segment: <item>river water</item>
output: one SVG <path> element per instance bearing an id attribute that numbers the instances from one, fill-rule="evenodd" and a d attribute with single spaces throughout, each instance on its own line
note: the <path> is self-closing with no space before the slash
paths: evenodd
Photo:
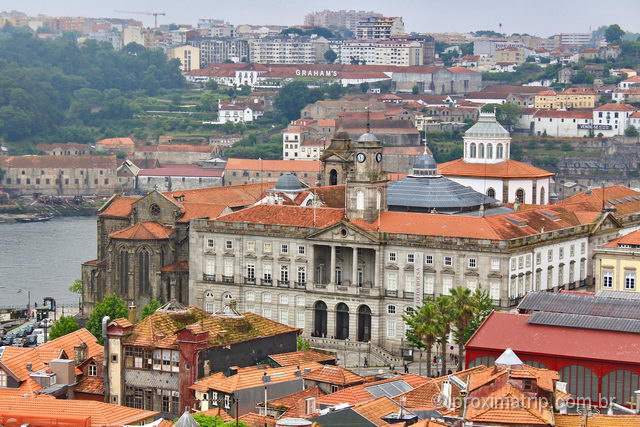
<path id="1" fill-rule="evenodd" d="M 81 277 L 81 263 L 96 258 L 96 217 L 62 217 L 40 223 L 0 223 L 0 307 L 15 306 L 27 307 L 28 291 L 31 291 L 31 303 L 37 302 L 40 306 L 44 297 L 54 297 L 59 305 L 78 305 L 78 295 L 69 292 L 68 288 L 77 279 Z"/>

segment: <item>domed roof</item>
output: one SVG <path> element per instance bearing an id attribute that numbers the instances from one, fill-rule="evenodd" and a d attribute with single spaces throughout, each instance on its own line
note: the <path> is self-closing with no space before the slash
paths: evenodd
<path id="1" fill-rule="evenodd" d="M 277 181 L 274 190 L 276 191 L 289 192 L 300 191 L 304 189 L 305 187 L 297 177 L 297 176 L 291 173 L 286 173 L 281 176 Z"/>
<path id="2" fill-rule="evenodd" d="M 497 121 L 496 116 L 494 112 L 480 112 L 478 121 L 470 128 L 465 133 L 464 137 L 491 138 L 508 138 L 510 135 L 508 131 Z"/>
<path id="3" fill-rule="evenodd" d="M 363 134 L 358 138 L 357 142 L 379 142 L 379 139 L 373 134 L 369 132 Z"/>
<path id="4" fill-rule="evenodd" d="M 437 169 L 435 160 L 432 155 L 425 152 L 417 157 L 413 165 L 413 169 L 425 169 L 429 170 L 433 169 Z"/>

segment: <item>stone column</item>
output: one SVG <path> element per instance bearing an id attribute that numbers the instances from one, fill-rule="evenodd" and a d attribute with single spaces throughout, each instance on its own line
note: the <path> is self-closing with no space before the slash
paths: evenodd
<path id="1" fill-rule="evenodd" d="M 357 286 L 358 282 L 357 280 L 358 276 L 357 272 L 358 260 L 358 251 L 356 247 L 353 247 L 352 252 L 352 286 Z"/>
<path id="2" fill-rule="evenodd" d="M 374 264 L 374 282 L 372 287 L 377 287 L 380 289 L 384 288 L 383 287 L 381 282 L 381 278 L 380 273 L 382 268 L 378 258 L 380 258 L 379 253 L 383 253 L 382 252 L 374 249 L 374 254 L 373 258 Z"/>
<path id="3" fill-rule="evenodd" d="M 335 267 L 336 269 L 336 247 L 332 245 L 331 247 L 330 266 L 330 282 L 331 284 L 335 284 L 336 280 Z"/>

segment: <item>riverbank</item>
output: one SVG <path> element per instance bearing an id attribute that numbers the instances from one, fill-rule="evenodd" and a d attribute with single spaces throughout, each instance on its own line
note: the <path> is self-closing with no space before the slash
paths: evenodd
<path id="1" fill-rule="evenodd" d="M 28 206 L 21 206 L 17 204 L 4 205 L 0 205 L 0 222 L 13 222 L 17 219 L 30 217 L 36 214 L 51 213 L 57 217 L 88 217 L 96 215 L 99 205 L 88 203 L 76 206 L 68 205 L 48 205 L 38 203 Z"/>

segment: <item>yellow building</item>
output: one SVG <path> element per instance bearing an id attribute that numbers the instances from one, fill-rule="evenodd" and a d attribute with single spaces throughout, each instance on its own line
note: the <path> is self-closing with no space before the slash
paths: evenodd
<path id="1" fill-rule="evenodd" d="M 505 47 L 507 48 L 496 50 L 493 55 L 495 63 L 515 63 L 519 65 L 525 62 L 527 56 L 525 50 L 521 48 L 511 47 Z"/>
<path id="2" fill-rule="evenodd" d="M 595 287 L 596 291 L 601 290 L 609 290 L 631 292 L 638 292 L 637 276 L 640 272 L 640 229 L 610 242 L 595 249 L 594 254 L 594 275 L 596 280 Z"/>
<path id="3" fill-rule="evenodd" d="M 172 48 L 167 51 L 167 56 L 170 58 L 174 58 L 180 60 L 181 63 L 180 68 L 182 72 L 187 72 L 200 69 L 200 49 L 193 46 L 185 45 Z"/>
<path id="4" fill-rule="evenodd" d="M 595 108 L 596 98 L 596 93 L 588 89 L 582 88 L 569 88 L 562 92 L 558 92 L 551 90 L 542 91 L 535 95 L 534 102 L 534 107 L 544 109 L 590 109 Z"/>

